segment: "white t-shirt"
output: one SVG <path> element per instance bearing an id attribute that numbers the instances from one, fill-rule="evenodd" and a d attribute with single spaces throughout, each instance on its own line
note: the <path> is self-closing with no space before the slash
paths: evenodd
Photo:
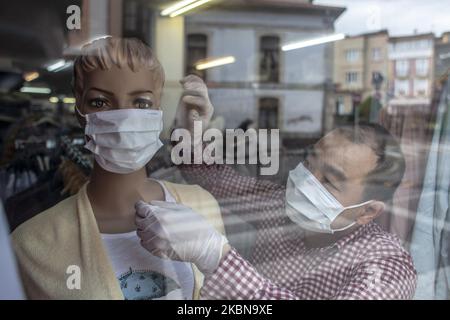
<path id="1" fill-rule="evenodd" d="M 140 240 L 134 231 L 128 233 L 114 234 L 101 234 L 103 242 L 108 254 L 125 299 L 130 300 L 189 300 L 193 299 L 194 284 L 194 277 L 193 270 L 190 263 L 162 259 L 151 254 L 140 245 Z M 164 190 L 165 197 L 165 201 L 170 202 L 176 202 L 174 198 L 161 182 L 159 182 Z"/>

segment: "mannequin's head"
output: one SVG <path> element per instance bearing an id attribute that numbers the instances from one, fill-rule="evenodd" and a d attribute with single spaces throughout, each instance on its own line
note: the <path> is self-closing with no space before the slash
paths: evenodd
<path id="1" fill-rule="evenodd" d="M 161 98 L 164 81 L 164 70 L 150 48 L 138 39 L 130 38 L 121 38 L 107 37 L 92 42 L 84 46 L 80 55 L 74 62 L 74 72 L 73 85 L 77 108 L 83 113 L 86 114 L 117 109 L 134 108 L 160 109 Z M 79 120 L 83 125 L 83 120 L 79 116 Z"/>

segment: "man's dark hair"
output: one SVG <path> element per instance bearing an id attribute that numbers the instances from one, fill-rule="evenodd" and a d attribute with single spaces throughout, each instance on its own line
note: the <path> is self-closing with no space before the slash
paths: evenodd
<path id="1" fill-rule="evenodd" d="M 376 166 L 372 171 L 368 173 L 365 179 L 365 189 L 363 195 L 363 201 L 374 199 L 385 202 L 392 200 L 394 194 L 401 182 L 405 171 L 405 161 L 403 153 L 397 140 L 392 136 L 390 132 L 380 125 L 371 123 L 360 123 L 353 126 L 344 126 L 336 129 L 340 134 L 353 143 L 366 145 L 370 147 L 378 158 Z"/>

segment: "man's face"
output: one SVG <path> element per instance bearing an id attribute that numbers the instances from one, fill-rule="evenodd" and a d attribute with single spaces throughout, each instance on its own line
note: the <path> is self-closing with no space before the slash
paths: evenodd
<path id="1" fill-rule="evenodd" d="M 338 131 L 334 130 L 324 137 L 314 145 L 313 151 L 308 156 L 304 164 L 331 194 L 345 207 L 361 203 L 365 185 L 364 181 L 368 173 L 374 169 L 377 161 L 377 157 L 370 147 L 365 145 L 352 143 L 343 136 Z M 363 208 L 356 208 L 346 210 L 338 216 L 331 226 L 334 229 L 342 228 L 355 221 L 362 209 Z"/>
<path id="2" fill-rule="evenodd" d="M 162 86 L 162 81 L 155 81 L 153 72 L 143 68 L 137 72 L 133 72 L 130 68 L 126 67 L 121 68 L 114 66 L 107 70 L 103 70 L 99 69 L 85 74 L 85 78 L 84 89 L 81 97 L 77 97 L 77 106 L 82 113 L 86 114 L 117 109 L 137 108 L 142 109 L 160 109 L 160 105 Z"/>

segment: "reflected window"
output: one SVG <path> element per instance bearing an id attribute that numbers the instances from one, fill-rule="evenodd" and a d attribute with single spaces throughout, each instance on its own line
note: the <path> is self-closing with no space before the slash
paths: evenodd
<path id="1" fill-rule="evenodd" d="M 396 60 L 395 68 L 397 76 L 407 76 L 407 75 L 409 71 L 409 61 L 407 60 L 398 60 L 397 62 Z"/>
<path id="2" fill-rule="evenodd" d="M 429 60 L 427 59 L 418 59 L 415 61 L 416 69 L 416 74 L 419 76 L 424 76 L 428 75 Z"/>
<path id="3" fill-rule="evenodd" d="M 356 84 L 358 81 L 358 73 L 356 72 L 347 72 L 346 75 L 346 83 L 349 84 Z"/>
<path id="4" fill-rule="evenodd" d="M 415 79 L 414 82 L 414 95 L 417 96 L 428 96 L 428 92 L 429 84 L 427 79 Z"/>
<path id="5" fill-rule="evenodd" d="M 373 48 L 372 51 L 372 60 L 375 61 L 380 61 L 382 57 L 381 48 Z"/>
<path id="6" fill-rule="evenodd" d="M 268 82 L 277 83 L 279 82 L 280 58 L 280 40 L 278 36 L 263 36 L 260 40 L 260 82 Z"/>
<path id="7" fill-rule="evenodd" d="M 352 114 L 352 110 L 351 105 L 347 105 L 345 104 L 345 100 L 343 96 L 339 96 L 336 100 L 336 114 L 340 116 L 344 116 Z"/>
<path id="8" fill-rule="evenodd" d="M 347 62 L 354 62 L 358 60 L 359 58 L 359 50 L 355 49 L 348 49 L 350 50 L 346 50 L 346 58 Z"/>
<path id="9" fill-rule="evenodd" d="M 409 94 L 409 81 L 407 80 L 395 80 L 395 96 L 408 96 Z"/>
<path id="10" fill-rule="evenodd" d="M 259 101 L 259 110 L 258 125 L 260 129 L 274 129 L 278 128 L 279 114 L 279 100 L 276 98 L 261 98 Z"/>
<path id="11" fill-rule="evenodd" d="M 151 11 L 147 5 L 141 2 L 132 0 L 130 1 L 123 1 L 123 37 L 134 37 L 139 39 L 145 43 L 151 46 L 151 15 L 152 17 Z"/>
<path id="12" fill-rule="evenodd" d="M 207 51 L 208 45 L 208 39 L 207 35 L 203 34 L 190 34 L 187 36 L 186 63 L 186 75 L 191 74 L 195 74 L 199 76 L 204 80 L 206 80 L 206 70 L 197 70 L 196 66 L 198 62 L 207 58 L 208 50 Z"/>

